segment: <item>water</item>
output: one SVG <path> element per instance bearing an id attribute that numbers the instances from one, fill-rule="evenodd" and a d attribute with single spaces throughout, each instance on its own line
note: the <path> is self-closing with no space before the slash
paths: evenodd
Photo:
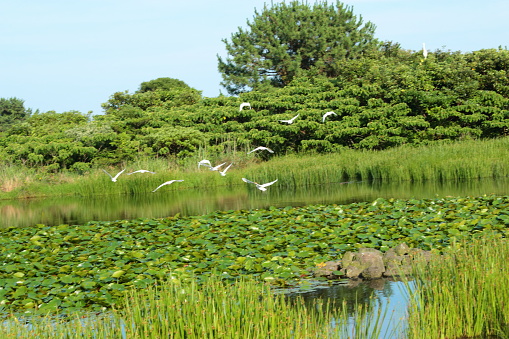
<path id="1" fill-rule="evenodd" d="M 312 204 L 344 204 L 362 201 L 372 201 L 379 197 L 388 198 L 429 198 L 451 196 L 479 196 L 485 194 L 499 194 L 504 195 L 509 193 L 509 179 L 499 180 L 486 179 L 460 182 L 436 183 L 432 182 L 415 184 L 409 183 L 388 184 L 361 182 L 339 183 L 287 189 L 273 185 L 264 193 L 250 186 L 242 185 L 231 188 L 221 188 L 204 190 L 176 190 L 136 195 L 108 195 L 90 198 L 75 197 L 11 200 L 0 200 L 0 227 L 21 227 L 39 224 L 51 225 L 66 224 L 82 224 L 93 220 L 104 221 L 173 216 L 178 213 L 182 215 L 198 215 L 221 210 L 234 210 L 292 206 L 296 207 Z"/>
<path id="2" fill-rule="evenodd" d="M 198 215 L 221 210 L 233 210 L 293 206 L 301 206 L 313 204 L 344 204 L 363 201 L 372 201 L 378 198 L 430 198 L 452 196 L 480 196 L 486 194 L 508 195 L 509 191 L 509 179 L 485 179 L 459 182 L 431 183 L 406 183 L 389 184 L 361 182 L 340 183 L 307 187 L 297 187 L 293 189 L 283 189 L 274 184 L 264 193 L 244 184 L 233 188 L 222 188 L 203 190 L 168 191 L 131 196 L 110 195 L 90 198 L 74 197 L 0 201 L 0 227 L 23 227 L 38 224 L 54 225 L 63 224 L 82 224 L 94 220 L 111 220 L 145 218 L 173 216 L 178 213 L 182 215 Z M 316 288 L 311 291 L 298 293 L 308 299 L 323 298 L 331 298 L 339 300 L 362 296 L 363 302 L 368 302 L 367 295 L 374 296 L 378 304 L 386 313 L 380 338 L 396 338 L 395 332 L 402 333 L 408 302 L 406 293 L 400 283 L 390 281 L 378 287 L 371 285 L 375 282 L 364 283 L 352 290 L 352 286 L 336 285 L 325 288 Z"/>

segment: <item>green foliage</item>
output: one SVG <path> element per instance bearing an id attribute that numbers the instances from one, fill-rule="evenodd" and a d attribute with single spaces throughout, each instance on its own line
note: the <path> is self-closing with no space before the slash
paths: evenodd
<path id="1" fill-rule="evenodd" d="M 14 97 L 8 99 L 4 98 L 0 98 L 0 132 L 7 130 L 11 126 L 17 123 L 19 123 L 26 119 L 32 112 L 30 109 L 25 109 L 23 100 Z"/>
<path id="2" fill-rule="evenodd" d="M 337 71 L 334 77 L 295 73 L 291 81 L 283 87 L 264 86 L 236 97 L 202 98 L 198 92 L 177 79 L 161 78 L 141 84 L 140 91 L 134 93 L 116 92 L 104 106 L 107 114 L 92 117 L 75 112 L 34 114 L 24 122 L 12 124 L 0 140 L 0 154 L 5 161 L 32 166 L 57 166 L 47 168 L 73 168 L 83 173 L 82 165 L 73 166 L 74 162 L 102 165 L 117 164 L 146 156 L 179 159 L 201 155 L 220 157 L 226 153 L 234 157 L 239 153 L 245 153 L 258 146 L 265 146 L 274 150 L 276 154 L 264 153 L 250 155 L 255 159 L 267 160 L 275 155 L 317 152 L 321 153 L 340 152 L 345 149 L 382 150 L 406 144 L 416 145 L 455 140 L 495 138 L 509 135 L 509 111 L 508 78 L 509 50 L 483 50 L 466 54 L 437 50 L 424 59 L 419 52 L 405 51 L 391 43 L 384 43 L 382 47 L 357 58 L 337 58 L 334 63 Z M 238 110 L 241 102 L 250 102 L 252 109 Z M 299 115 L 292 124 L 281 123 L 295 115 Z M 330 111 L 336 112 L 323 121 L 322 115 Z M 68 153 L 75 154 L 64 161 L 63 156 Z"/>
<path id="3" fill-rule="evenodd" d="M 333 6 L 323 2 L 318 2 L 311 6 L 305 2 L 293 1 L 288 3 L 265 5 L 261 12 L 256 11 L 252 22 L 247 21 L 248 30 L 241 28 L 231 36 L 231 41 L 224 40 L 228 54 L 225 62 L 218 56 L 219 68 L 224 80 L 222 84 L 230 94 L 236 94 L 268 84 L 279 87 L 289 84 L 293 78 L 304 71 L 334 77 L 338 72 L 338 60 L 359 58 L 378 47 L 378 41 L 373 38 L 375 27 L 371 22 L 362 25 L 362 17 L 358 18 L 354 15 L 352 9 L 338 1 Z"/>
<path id="4" fill-rule="evenodd" d="M 191 90 L 192 88 L 185 83 L 184 81 L 177 79 L 165 77 L 166 78 L 160 78 L 145 82 L 141 82 L 140 88 L 136 93 L 141 93 L 151 91 L 161 90 L 166 91 L 170 91 L 178 88 L 183 89 Z"/>

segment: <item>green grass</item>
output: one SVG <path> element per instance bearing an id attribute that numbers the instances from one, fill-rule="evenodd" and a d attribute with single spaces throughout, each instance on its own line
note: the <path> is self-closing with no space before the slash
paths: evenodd
<path id="1" fill-rule="evenodd" d="M 416 289 L 412 296 L 409 310 L 408 327 L 408 339 L 441 338 L 495 338 L 509 338 L 509 289 L 509 266 L 506 261 L 509 256 L 509 243 L 506 238 L 498 237 L 486 237 L 468 242 L 464 241 L 448 249 L 445 253 L 445 258 L 434 260 L 430 266 L 419 266 L 417 272 Z"/>
<path id="2" fill-rule="evenodd" d="M 339 305 L 317 301 L 307 305 L 302 298 L 290 301 L 281 294 L 274 295 L 269 286 L 246 279 L 229 284 L 213 277 L 199 286 L 195 281 L 185 284 L 170 279 L 159 285 L 142 290 L 131 290 L 126 296 L 123 307 L 106 314 L 83 317 L 78 316 L 62 319 L 52 317 L 30 318 L 30 326 L 25 326 L 16 318 L 3 322 L 0 331 L 0 337 L 5 338 L 125 338 L 133 339 L 186 338 L 190 339 L 237 338 L 249 339 L 268 338 L 356 338 L 360 339 L 379 338 L 385 312 L 370 312 L 371 306 L 357 305 L 353 314 L 348 312 L 346 302 Z"/>
<path id="3" fill-rule="evenodd" d="M 258 154 L 242 154 L 238 152 L 211 158 L 205 152 L 201 152 L 196 156 L 183 159 L 142 159 L 116 167 L 106 168 L 111 173 L 116 173 L 126 167 L 128 172 L 144 168 L 158 173 L 154 175 L 143 174 L 128 176 L 122 175 L 115 184 L 98 167 L 83 175 L 69 173 L 47 174 L 17 166 L 6 165 L 0 166 L 0 186 L 2 190 L 0 197 L 5 199 L 19 197 L 60 195 L 76 194 L 86 196 L 101 194 L 137 194 L 146 193 L 166 181 L 173 179 L 184 179 L 183 183 L 166 188 L 175 190 L 189 188 L 240 185 L 242 177 L 262 183 L 278 179 L 278 185 L 289 187 L 312 185 L 355 180 L 368 181 L 396 182 L 450 181 L 483 178 L 500 178 L 509 176 L 509 138 L 485 140 L 471 140 L 422 146 L 403 146 L 381 151 L 344 150 L 339 153 L 320 155 L 289 155 L 275 156 L 267 161 L 261 161 Z M 203 167 L 198 169 L 197 162 L 205 157 L 215 164 L 225 162 L 233 164 L 225 178 Z"/>

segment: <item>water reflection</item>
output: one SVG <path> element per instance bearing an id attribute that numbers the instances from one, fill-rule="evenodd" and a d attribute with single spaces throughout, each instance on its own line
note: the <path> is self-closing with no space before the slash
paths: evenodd
<path id="1" fill-rule="evenodd" d="M 409 303 L 409 294 L 415 288 L 415 284 L 411 281 L 407 283 L 399 281 L 392 281 L 385 279 L 370 280 L 372 281 L 351 280 L 346 283 L 341 283 L 330 286 L 313 286 L 312 291 L 307 292 L 299 291 L 293 291 L 286 294 L 287 299 L 292 300 L 298 297 L 303 297 L 304 301 L 311 307 L 319 300 L 325 303 L 330 303 L 335 308 L 341 308 L 344 301 L 349 317 L 348 328 L 353 329 L 358 328 L 359 324 L 354 323 L 360 319 L 355 317 L 356 305 L 364 305 L 368 307 L 369 311 L 369 317 L 360 327 L 371 327 L 365 332 L 371 334 L 367 337 L 374 338 L 374 337 L 383 338 L 401 338 L 406 329 L 407 323 L 407 311 Z M 374 334 L 378 332 L 378 337 Z"/>
<path id="2" fill-rule="evenodd" d="M 507 194 L 509 190 L 509 180 L 484 179 L 460 182 L 397 183 L 357 182 L 328 184 L 305 187 L 287 187 L 274 185 L 269 191 L 262 192 L 250 186 L 241 185 L 232 187 L 222 187 L 215 189 L 170 191 L 128 196 L 112 195 L 89 198 L 73 197 L 0 201 L 0 227 L 15 226 L 28 226 L 36 224 L 56 225 L 61 224 L 81 224 L 94 220 L 115 220 L 171 216 L 179 213 L 183 215 L 198 215 L 219 210 L 232 210 L 292 206 L 302 206 L 312 204 L 327 204 L 331 203 L 342 204 L 363 201 L 372 201 L 379 197 L 390 198 L 428 198 L 448 196 L 477 196 L 485 194 Z"/>

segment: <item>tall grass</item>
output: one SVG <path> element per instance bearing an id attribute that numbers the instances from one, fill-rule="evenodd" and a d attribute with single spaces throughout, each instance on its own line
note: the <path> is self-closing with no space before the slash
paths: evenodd
<path id="1" fill-rule="evenodd" d="M 282 294 L 274 295 L 269 286 L 249 280 L 242 280 L 234 284 L 227 284 L 216 278 L 212 278 L 202 286 L 195 283 L 182 284 L 169 281 L 145 290 L 133 290 L 126 295 L 125 306 L 108 315 L 63 321 L 47 318 L 37 321 L 32 320 L 29 326 L 11 321 L 3 323 L 0 329 L 0 338 L 105 338 L 148 339 L 173 338 L 204 339 L 209 338 L 242 339 L 275 338 L 281 339 L 290 338 L 355 338 L 362 339 L 379 338 L 381 322 L 384 316 L 383 312 L 370 313 L 370 307 L 365 305 L 356 305 L 354 314 L 349 314 L 345 302 L 337 306 L 326 302 L 305 303 L 301 297 L 291 302 Z"/>
<path id="2" fill-rule="evenodd" d="M 509 176 L 509 138 L 474 140 L 446 143 L 440 143 L 424 146 L 403 146 L 381 151 L 344 150 L 339 153 L 320 155 L 287 155 L 275 156 L 267 161 L 261 161 L 258 154 L 254 153 L 249 155 L 237 152 L 209 157 L 205 151 L 184 159 L 142 159 L 114 168 L 105 168 L 111 173 L 115 173 L 123 168 L 127 168 L 127 172 L 137 170 L 141 168 L 157 172 L 155 175 L 137 174 L 129 176 L 122 175 L 115 184 L 98 167 L 83 175 L 68 173 L 42 175 L 32 170 L 20 169 L 21 178 L 13 174 L 14 170 L 8 165 L 0 166 L 0 173 L 6 173 L 0 179 L 1 187 L 12 186 L 11 193 L 0 192 L 0 198 L 33 196 L 76 194 L 85 196 L 100 194 L 136 194 L 149 192 L 162 183 L 172 179 L 183 179 L 185 182 L 165 187 L 165 190 L 175 190 L 221 186 L 242 185 L 241 177 L 261 183 L 278 179 L 278 185 L 289 187 L 324 184 L 336 182 L 352 181 L 410 182 L 465 180 L 483 178 L 500 178 Z M 203 167 L 198 168 L 197 163 L 204 158 L 211 160 L 213 164 L 225 163 L 234 163 L 225 178 Z M 9 184 L 13 179 L 18 184 Z"/>
<path id="3" fill-rule="evenodd" d="M 432 261 L 429 266 L 419 266 L 417 272 L 416 289 L 412 296 L 409 309 L 408 326 L 408 339 L 433 338 L 487 338 L 491 336 L 498 338 L 509 338 L 509 270 L 507 262 L 509 255 L 509 241 L 504 238 L 490 237 L 461 243 L 461 246 L 455 246 L 446 252 L 443 259 Z"/>

